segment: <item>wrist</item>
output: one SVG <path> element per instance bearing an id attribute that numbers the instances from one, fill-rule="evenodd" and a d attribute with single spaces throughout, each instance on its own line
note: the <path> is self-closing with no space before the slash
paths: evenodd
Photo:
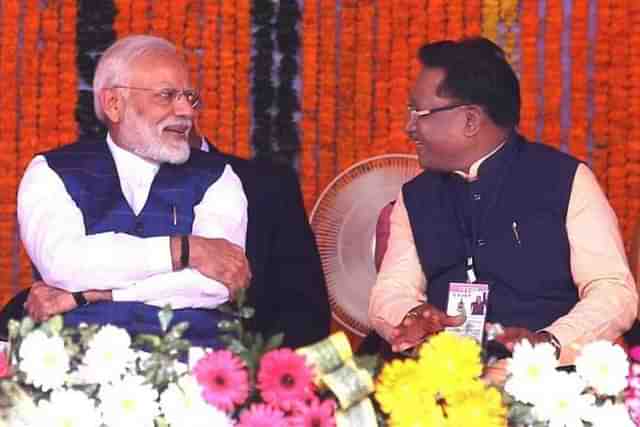
<path id="1" fill-rule="evenodd" d="M 99 290 L 90 290 L 92 291 L 87 291 L 83 293 L 88 303 L 93 303 L 101 301 L 112 301 L 112 294 L 111 290 L 97 291 Z"/>

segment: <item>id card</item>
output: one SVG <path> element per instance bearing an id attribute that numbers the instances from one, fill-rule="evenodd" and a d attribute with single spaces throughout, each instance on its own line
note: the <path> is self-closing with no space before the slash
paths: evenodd
<path id="1" fill-rule="evenodd" d="M 446 313 L 451 316 L 462 315 L 465 317 L 465 321 L 461 326 L 455 327 L 447 327 L 446 330 L 457 334 L 471 337 L 475 339 L 478 343 L 482 343 L 488 299 L 489 288 L 488 284 L 476 283 L 461 283 L 451 282 L 449 285 L 448 301 Z"/>

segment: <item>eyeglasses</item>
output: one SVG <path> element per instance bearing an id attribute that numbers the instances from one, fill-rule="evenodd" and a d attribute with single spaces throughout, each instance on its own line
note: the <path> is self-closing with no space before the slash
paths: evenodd
<path id="1" fill-rule="evenodd" d="M 433 114 L 444 111 L 455 109 L 460 107 L 473 105 L 469 103 L 462 103 L 460 104 L 455 104 L 447 106 L 439 107 L 431 109 L 417 110 L 413 106 L 408 106 L 409 120 L 412 121 L 422 118 L 427 117 Z"/>
<path id="2" fill-rule="evenodd" d="M 153 89 L 127 86 L 114 86 L 111 88 L 116 88 L 138 90 L 153 92 L 152 95 L 155 102 L 159 105 L 168 106 L 179 100 L 184 96 L 185 99 L 193 109 L 197 109 L 200 105 L 201 99 L 199 93 L 192 89 L 179 90 L 174 88 Z"/>

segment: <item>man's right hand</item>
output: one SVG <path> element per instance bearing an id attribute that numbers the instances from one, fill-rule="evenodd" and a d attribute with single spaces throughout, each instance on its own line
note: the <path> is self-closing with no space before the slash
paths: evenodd
<path id="1" fill-rule="evenodd" d="M 248 287 L 251 279 L 251 274 L 249 264 L 242 247 L 234 244 L 224 239 L 210 239 L 197 236 L 189 236 L 189 242 L 190 250 L 189 265 L 205 276 L 222 283 L 228 288 L 230 297 L 233 300 L 238 291 Z"/>
<path id="2" fill-rule="evenodd" d="M 413 347 L 421 343 L 430 336 L 443 331 L 445 327 L 451 327 L 463 325 L 466 317 L 462 315 L 454 316 L 449 316 L 439 309 L 428 303 L 424 303 L 410 311 L 399 325 L 392 330 L 391 335 L 391 342 L 392 350 L 396 352 Z"/>

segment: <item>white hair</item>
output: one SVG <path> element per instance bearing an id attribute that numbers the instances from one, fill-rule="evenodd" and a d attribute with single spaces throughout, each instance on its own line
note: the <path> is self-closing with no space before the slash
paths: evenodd
<path id="1" fill-rule="evenodd" d="M 100 94 L 103 89 L 109 88 L 119 85 L 125 86 L 129 84 L 131 69 L 131 64 L 137 59 L 143 56 L 153 53 L 162 53 L 177 54 L 177 49 L 173 44 L 166 40 L 158 37 L 146 35 L 134 35 L 120 39 L 106 50 L 103 54 L 98 63 L 93 81 L 94 107 L 95 113 L 97 117 L 101 122 L 106 123 L 106 118 L 100 98 Z"/>

